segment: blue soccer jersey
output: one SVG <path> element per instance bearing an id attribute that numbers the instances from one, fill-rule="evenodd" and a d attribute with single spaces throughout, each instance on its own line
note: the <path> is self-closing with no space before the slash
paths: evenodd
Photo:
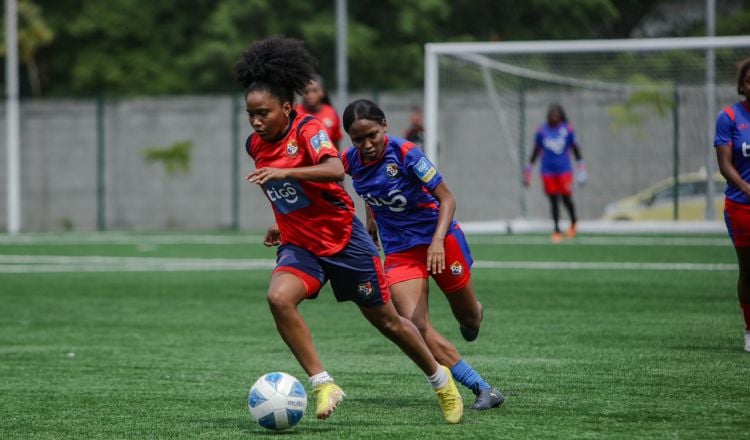
<path id="1" fill-rule="evenodd" d="M 565 122 L 552 127 L 546 123 L 539 127 L 536 133 L 535 140 L 535 148 L 540 149 L 542 154 L 540 170 L 541 174 L 560 174 L 568 172 L 572 172 L 573 168 L 570 156 L 570 151 L 577 142 L 574 130 L 571 124 Z"/>
<path id="2" fill-rule="evenodd" d="M 729 145 L 732 150 L 732 164 L 745 181 L 750 182 L 750 105 L 744 100 L 722 109 L 717 118 L 714 143 L 715 148 L 721 145 Z M 738 203 L 750 204 L 750 199 L 738 188 L 729 182 L 725 193 L 727 198 Z"/>
<path id="3" fill-rule="evenodd" d="M 420 149 L 414 144 L 398 137 L 386 137 L 383 154 L 377 161 L 363 164 L 358 150 L 354 147 L 347 148 L 342 157 L 346 171 L 352 178 L 355 191 L 365 200 L 373 214 L 378 226 L 385 255 L 406 250 L 419 245 L 429 245 L 436 228 L 439 214 L 439 202 L 431 193 L 443 180 L 441 175 Z M 456 224 L 454 220 L 448 232 L 455 230 Z"/>

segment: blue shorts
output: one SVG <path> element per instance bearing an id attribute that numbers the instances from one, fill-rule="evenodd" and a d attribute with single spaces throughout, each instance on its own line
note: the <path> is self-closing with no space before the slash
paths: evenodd
<path id="1" fill-rule="evenodd" d="M 320 257 L 301 247 L 291 244 L 286 244 L 279 247 L 277 254 L 277 266 L 273 272 L 285 271 L 297 275 L 303 282 L 306 288 L 308 298 L 315 298 L 326 281 L 330 280 L 335 297 L 340 302 L 350 300 L 363 307 L 373 307 L 388 303 L 390 299 L 390 293 L 387 286 L 379 254 L 372 240 L 359 220 L 355 217 L 353 223 L 351 239 L 348 245 L 339 253 L 326 257 Z"/>

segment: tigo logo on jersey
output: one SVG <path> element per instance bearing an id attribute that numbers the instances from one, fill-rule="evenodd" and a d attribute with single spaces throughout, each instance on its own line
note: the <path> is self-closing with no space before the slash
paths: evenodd
<path id="1" fill-rule="evenodd" d="M 423 156 L 417 163 L 414 167 L 414 171 L 421 180 L 426 183 L 430 181 L 436 174 L 436 170 L 432 164 Z"/>
<path id="2" fill-rule="evenodd" d="M 395 163 L 390 163 L 385 166 L 385 172 L 386 176 L 390 178 L 394 178 L 398 176 L 399 172 L 398 167 Z"/>
<path id="3" fill-rule="evenodd" d="M 288 156 L 293 158 L 296 157 L 299 151 L 299 147 L 297 144 L 296 140 L 292 140 L 287 144 L 286 149 L 286 153 Z"/>
<path id="4" fill-rule="evenodd" d="M 407 205 L 407 200 L 405 196 L 401 194 L 401 189 L 390 190 L 387 195 L 390 199 L 385 199 L 381 197 L 375 197 L 369 193 L 360 195 L 368 205 L 379 207 L 382 206 L 388 206 L 389 209 L 394 212 L 400 212 L 405 210 Z"/>
<path id="5" fill-rule="evenodd" d="M 459 261 L 454 261 L 450 266 L 451 273 L 455 276 L 460 276 L 463 272 L 463 267 Z"/>
<path id="6" fill-rule="evenodd" d="M 325 130 L 321 130 L 315 135 L 311 139 L 311 143 L 317 154 L 321 149 L 326 148 L 334 148 L 332 143 L 329 138 Z"/>
<path id="7" fill-rule="evenodd" d="M 368 282 L 360 283 L 358 286 L 357 290 L 359 295 L 368 296 L 372 293 L 373 289 L 372 287 L 372 283 L 370 281 L 366 281 Z"/>
<path id="8" fill-rule="evenodd" d="M 310 205 L 310 201 L 305 195 L 303 190 L 297 181 L 269 181 L 263 186 L 269 199 L 281 214 L 287 214 L 306 207 Z"/>

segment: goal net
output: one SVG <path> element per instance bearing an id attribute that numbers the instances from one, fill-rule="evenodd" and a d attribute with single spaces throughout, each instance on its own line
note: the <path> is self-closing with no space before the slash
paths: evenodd
<path id="1" fill-rule="evenodd" d="M 687 220 L 720 218 L 725 184 L 717 175 L 712 145 L 715 116 L 718 110 L 741 99 L 736 90 L 737 64 L 750 56 L 750 37 L 701 38 L 489 43 L 443 43 L 426 45 L 425 77 L 426 154 L 438 164 L 459 204 L 459 218 L 463 223 L 486 222 L 504 230 L 511 219 L 549 219 L 549 204 L 543 193 L 537 161 L 530 189 L 523 188 L 522 171 L 533 149 L 536 129 L 545 122 L 548 108 L 552 103 L 561 104 L 574 128 L 588 172 L 586 186 L 577 185 L 573 196 L 581 220 Z"/>

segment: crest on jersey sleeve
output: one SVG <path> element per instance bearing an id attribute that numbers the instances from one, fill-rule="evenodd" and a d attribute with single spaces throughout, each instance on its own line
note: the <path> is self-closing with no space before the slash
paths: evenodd
<path id="1" fill-rule="evenodd" d="M 399 172 L 399 170 L 397 164 L 393 163 L 387 163 L 385 167 L 385 172 L 386 176 L 390 178 L 394 178 L 398 176 Z"/>
<path id="2" fill-rule="evenodd" d="M 426 157 L 422 157 L 417 163 L 414 167 L 414 171 L 416 174 L 423 182 L 428 183 L 437 173 L 436 169 Z"/>
<path id="3" fill-rule="evenodd" d="M 299 147 L 296 141 L 297 140 L 291 140 L 286 146 L 286 152 L 287 156 L 293 158 L 297 156 L 299 152 Z"/>
<path id="4" fill-rule="evenodd" d="M 317 154 L 321 149 L 330 148 L 335 149 L 327 134 L 325 130 L 321 130 L 311 138 L 310 142 L 314 149 Z"/>
<path id="5" fill-rule="evenodd" d="M 457 276 L 461 275 L 463 272 L 463 268 L 462 264 L 458 261 L 454 261 L 450 266 L 450 268 L 452 275 Z"/>

